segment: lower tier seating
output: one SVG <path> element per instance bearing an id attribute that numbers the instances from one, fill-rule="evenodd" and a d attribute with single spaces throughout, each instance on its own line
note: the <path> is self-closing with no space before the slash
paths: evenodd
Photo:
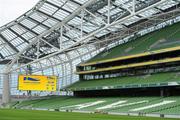
<path id="1" fill-rule="evenodd" d="M 49 109 L 70 110 L 90 111 L 99 112 L 106 112 L 125 113 L 142 113 L 146 114 L 149 113 L 149 114 L 153 113 L 164 114 L 180 114 L 180 96 L 178 97 L 108 97 L 90 98 L 70 97 L 54 97 L 45 99 L 28 101 L 24 101 L 17 104 L 13 107 L 20 108 L 24 108 Z"/>

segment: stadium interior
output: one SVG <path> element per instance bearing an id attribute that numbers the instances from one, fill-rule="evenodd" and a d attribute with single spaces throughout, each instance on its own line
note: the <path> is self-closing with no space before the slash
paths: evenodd
<path id="1" fill-rule="evenodd" d="M 110 114 L 133 116 L 146 116 L 168 118 L 180 118 L 180 0 L 40 0 L 33 8 L 26 13 L 15 20 L 1 27 L 0 30 L 0 108 L 6 108 L 28 110 L 40 110 L 64 112 L 78 112 L 87 113 Z"/>

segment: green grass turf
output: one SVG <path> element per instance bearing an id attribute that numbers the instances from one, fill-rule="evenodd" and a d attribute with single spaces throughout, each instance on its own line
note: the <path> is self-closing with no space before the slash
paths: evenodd
<path id="1" fill-rule="evenodd" d="M 76 113 L 58 112 L 40 111 L 24 110 L 20 110 L 4 109 L 0 109 L 0 120 L 175 120 L 177 119 L 172 119 L 166 118 L 168 119 L 163 118 L 159 118 L 141 117 L 136 117 L 122 116 L 112 115 L 94 114 Z"/>

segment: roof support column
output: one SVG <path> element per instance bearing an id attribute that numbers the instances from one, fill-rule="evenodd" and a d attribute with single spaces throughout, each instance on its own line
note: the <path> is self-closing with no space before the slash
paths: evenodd
<path id="1" fill-rule="evenodd" d="M 7 105 L 10 101 L 10 73 L 6 72 L 4 73 L 3 74 L 3 87 L 2 100 L 3 105 Z"/>
<path id="2" fill-rule="evenodd" d="M 136 0 L 133 0 L 133 4 L 132 9 L 133 7 L 132 13 L 134 14 L 136 10 L 135 11 L 136 7 Z"/>
<path id="3" fill-rule="evenodd" d="M 110 24 L 110 10 L 111 4 L 111 0 L 108 0 L 108 13 L 107 24 Z"/>
<path id="4" fill-rule="evenodd" d="M 81 39 L 83 36 L 83 24 L 84 14 L 84 10 L 82 10 L 81 13 Z"/>

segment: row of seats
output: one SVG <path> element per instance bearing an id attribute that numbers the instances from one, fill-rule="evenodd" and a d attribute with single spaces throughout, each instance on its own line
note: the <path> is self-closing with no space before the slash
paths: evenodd
<path id="1" fill-rule="evenodd" d="M 128 85 L 132 85 L 137 84 L 135 85 L 146 84 L 163 83 L 171 82 L 175 82 L 180 81 L 179 73 L 175 72 L 171 72 L 167 73 L 161 73 L 149 75 L 139 76 L 122 77 L 112 78 L 103 79 L 93 80 L 86 80 L 77 82 L 66 88 L 66 89 L 70 89 L 75 90 L 73 89 L 90 88 L 94 88 L 106 86 L 111 86 Z"/>

